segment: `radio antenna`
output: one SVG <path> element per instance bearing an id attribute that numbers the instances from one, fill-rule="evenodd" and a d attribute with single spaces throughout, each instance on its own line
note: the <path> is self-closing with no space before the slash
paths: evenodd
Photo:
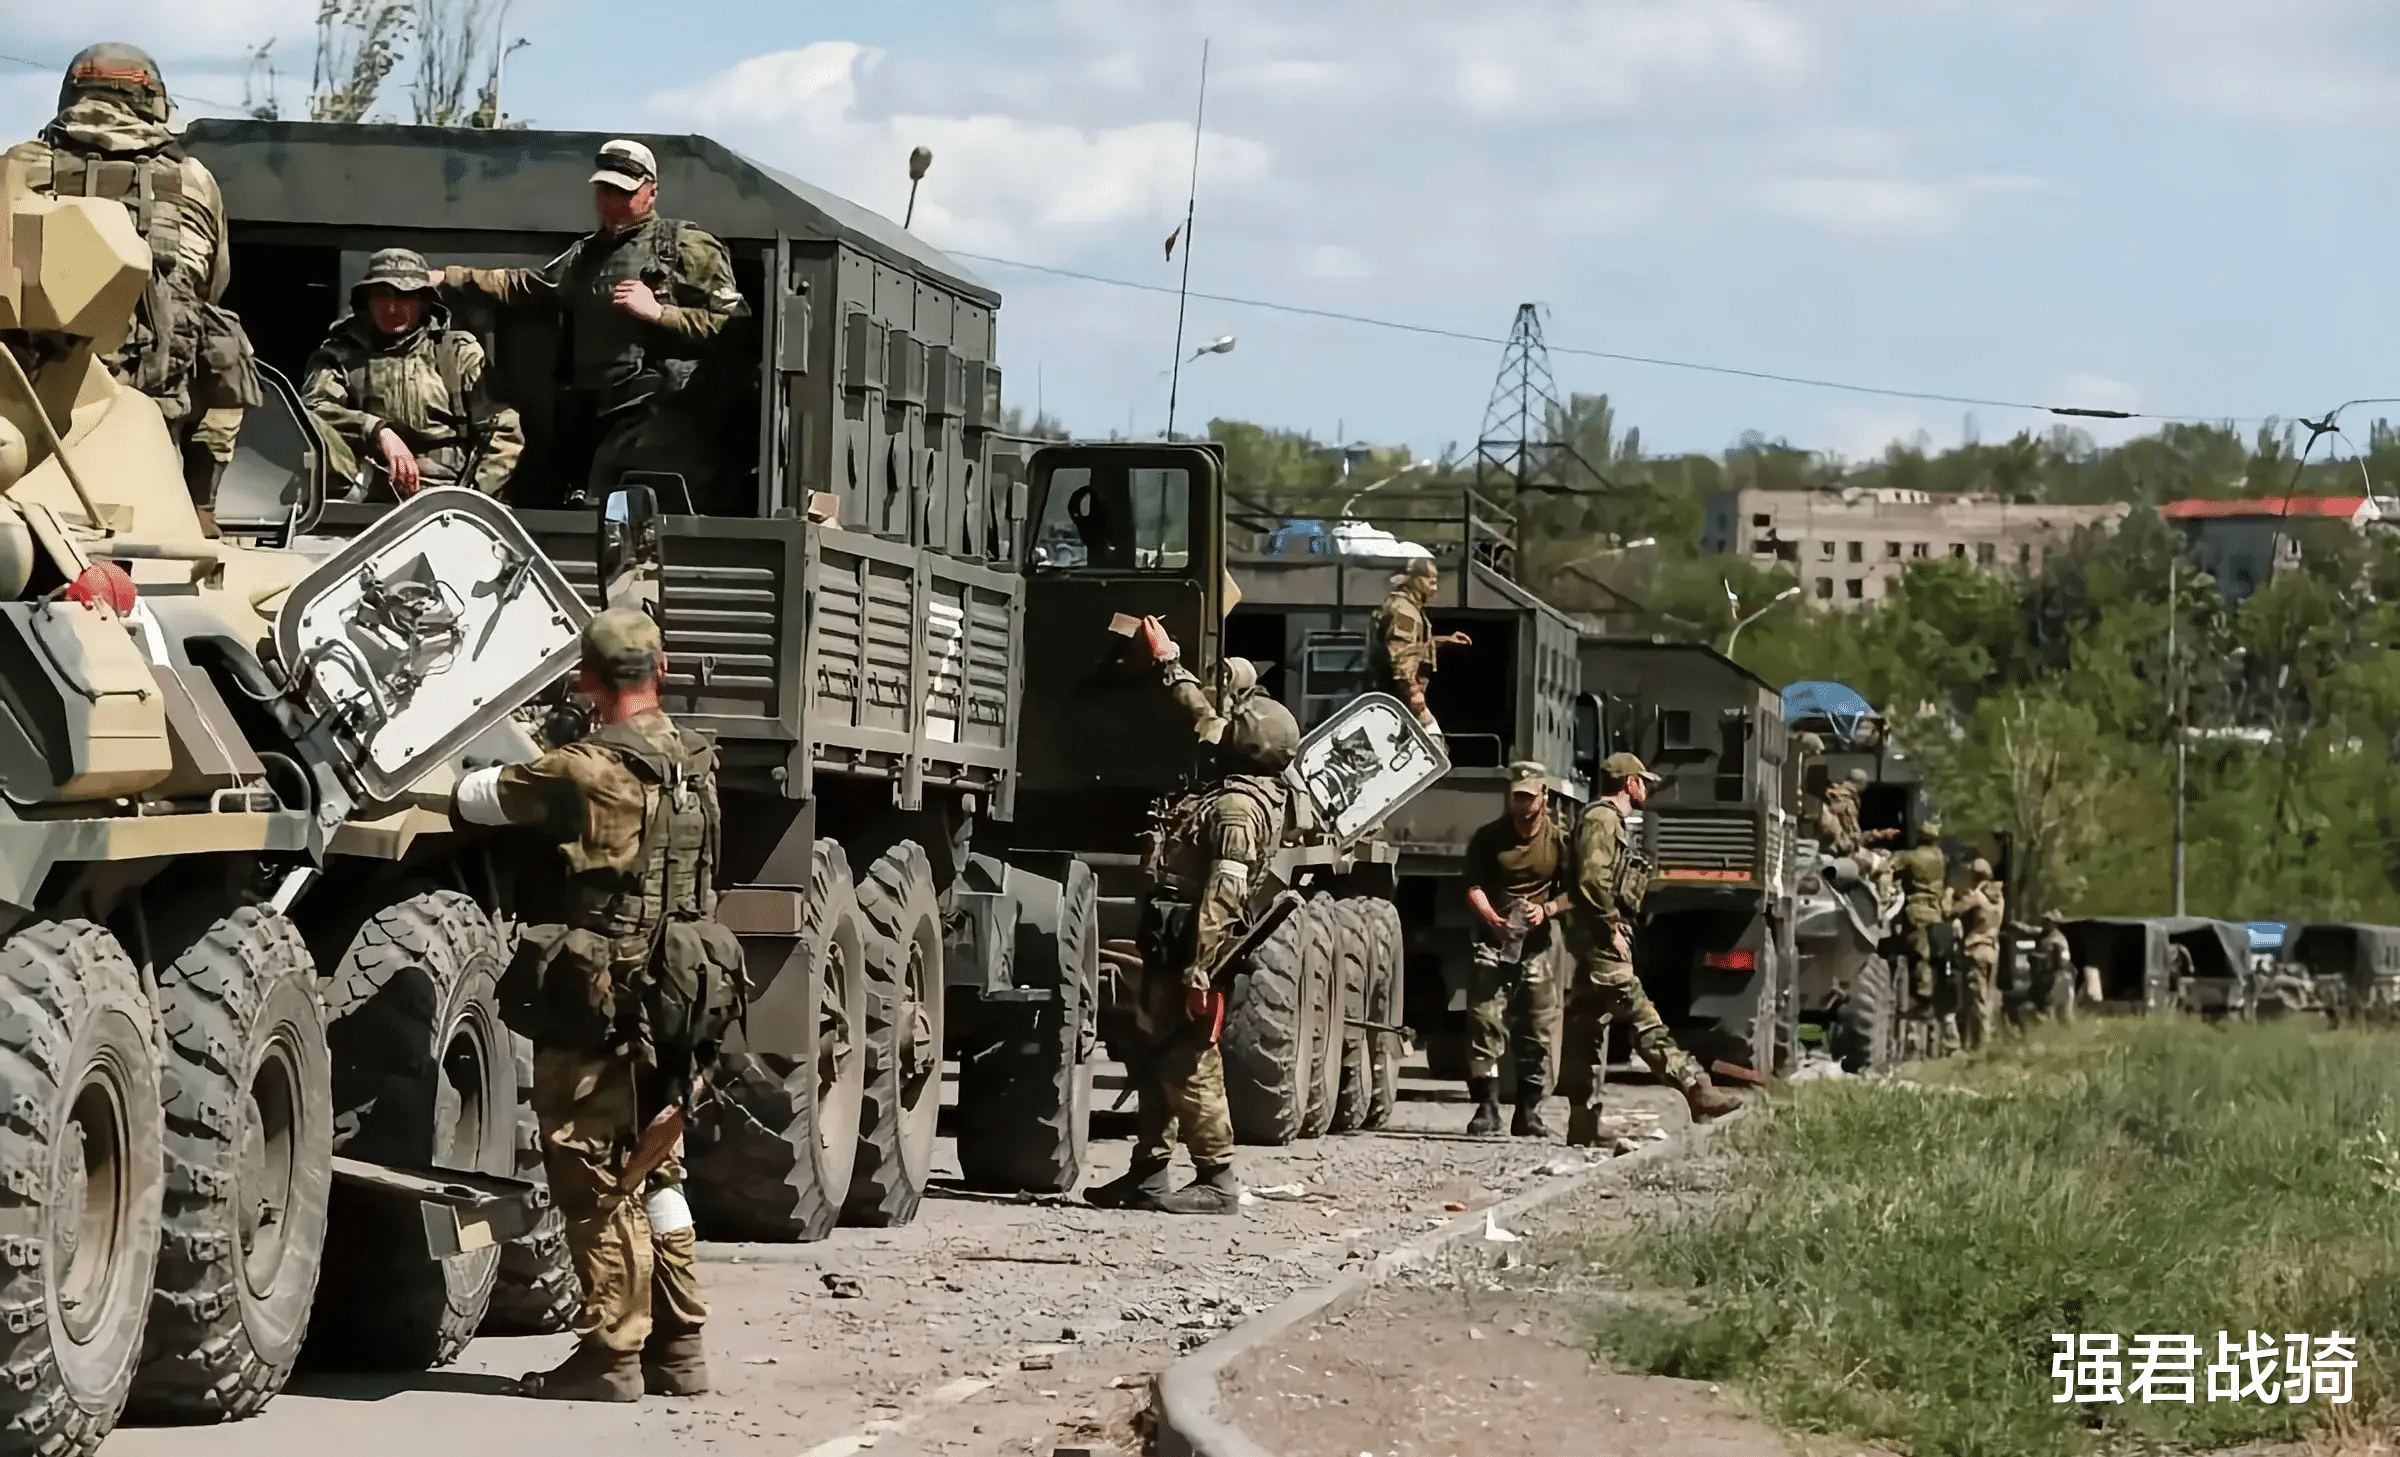
<path id="1" fill-rule="evenodd" d="M 1205 95 L 1209 42 L 1204 38 L 1201 60 L 1198 103 L 1196 108 L 1193 159 L 1186 215 L 1181 231 L 1184 261 L 1178 293 L 1178 309 L 1166 437 L 1171 442 L 1174 438 L 1174 426 L 1178 399 L 1190 266 L 1192 251 L 1192 230 L 1205 110 Z"/>

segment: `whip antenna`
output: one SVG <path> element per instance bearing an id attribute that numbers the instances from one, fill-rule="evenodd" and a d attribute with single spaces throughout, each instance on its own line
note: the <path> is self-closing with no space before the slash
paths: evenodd
<path id="1" fill-rule="evenodd" d="M 1178 292 L 1178 309 L 1166 436 L 1172 442 L 1178 397 L 1190 267 L 1192 252 L 1191 233 L 1196 201 L 1197 182 L 1205 111 L 1205 93 L 1209 43 L 1204 39 L 1200 70 L 1199 95 L 1196 109 L 1193 158 L 1186 216 L 1179 234 L 1183 241 L 1184 261 Z M 1175 239 L 1171 236 L 1169 242 L 1170 250 Z"/>

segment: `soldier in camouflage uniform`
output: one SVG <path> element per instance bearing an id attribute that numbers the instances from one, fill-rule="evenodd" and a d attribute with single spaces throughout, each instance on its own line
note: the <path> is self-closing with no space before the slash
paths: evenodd
<path id="1" fill-rule="evenodd" d="M 692 224 L 656 215 L 658 165 L 647 146 L 628 140 L 610 140 L 599 150 L 592 181 L 600 226 L 540 269 L 438 269 L 434 281 L 458 292 L 485 295 L 508 307 L 548 306 L 566 314 L 571 341 L 570 382 L 580 407 L 589 413 L 595 441 L 587 488 L 597 498 L 629 471 L 680 474 L 695 508 L 707 513 L 717 457 L 718 405 L 727 391 L 693 387 L 694 376 L 719 353 L 714 347 L 731 321 L 748 314 L 723 243 Z"/>
<path id="2" fill-rule="evenodd" d="M 523 764 L 469 771 L 457 786 L 455 814 L 467 824 L 524 826 L 558 845 L 557 904 L 529 906 L 524 941 L 546 952 L 540 996 L 554 1005 L 562 995 L 608 1005 L 650 963 L 664 920 L 713 917 L 720 821 L 711 741 L 676 726 L 657 701 L 665 660 L 658 626 L 640 611 L 618 609 L 597 614 L 583 630 L 579 690 L 591 702 L 594 735 Z M 634 1191 L 622 1189 L 634 1143 L 652 1117 L 676 1098 L 662 1083 L 659 1050 L 627 1036 L 619 1006 L 597 1039 L 536 1030 L 532 1096 L 552 1193 L 584 1295 L 575 1350 L 557 1369 L 523 1378 L 526 1395 L 564 1400 L 633 1401 L 649 1394 L 691 1395 L 709 1388 L 701 1332 L 708 1313 L 696 1280 L 692 1226 L 679 1159 L 669 1157 Z"/>
<path id="3" fill-rule="evenodd" d="M 376 252 L 351 296 L 351 312 L 340 319 L 310 361 L 303 392 L 306 406 L 324 427 L 335 475 L 358 484 L 354 498 L 364 498 L 372 469 L 401 498 L 427 487 L 466 485 L 502 497 L 524 447 L 517 411 L 488 399 L 484 351 L 473 334 L 452 327 L 420 254 L 394 247 Z"/>
<path id="4" fill-rule="evenodd" d="M 1951 999 L 1948 971 L 1950 897 L 1947 885 L 1947 861 L 1939 843 L 1940 824 L 1928 819 L 1917 847 L 1894 854 L 1891 864 L 1904 898 L 1904 953 L 1909 965 L 1913 1003 L 1920 1011 Z M 1946 1046 L 1956 1046 L 1957 1021 L 1947 1005 L 1939 1006 L 1940 1033 Z"/>
<path id="5" fill-rule="evenodd" d="M 1196 736 L 1212 746 L 1215 776 L 1168 809 L 1140 925 L 1139 1029 L 1145 1049 L 1132 1072 L 1140 1095 L 1137 1138 L 1127 1174 L 1086 1194 L 1094 1206 L 1184 1214 L 1235 1215 L 1241 1194 L 1232 1169 L 1234 1138 L 1219 1047 L 1227 1004 L 1212 975 L 1251 914 L 1253 893 L 1289 824 L 1288 790 L 1279 775 L 1298 751 L 1298 724 L 1281 704 L 1256 690 L 1254 668 L 1230 658 L 1213 692 L 1181 663 L 1178 647 L 1156 619 L 1146 619 L 1142 633 L 1169 693 L 1191 718 Z M 1169 1192 L 1171 1155 L 1179 1136 L 1193 1160 L 1195 1179 L 1183 1189 Z"/>
<path id="6" fill-rule="evenodd" d="M 2071 1021 L 2077 993 L 2075 965 L 2071 946 L 2063 930 L 2061 913 L 2054 908 L 2043 914 L 2043 929 L 2035 960 L 2037 975 L 2034 990 L 2034 1005 L 2037 1012 L 2062 1022 Z"/>
<path id="7" fill-rule="evenodd" d="M 1676 1045 L 1638 980 L 1633 964 L 1633 940 L 1648 879 L 1648 865 L 1632 840 L 1625 822 L 1660 781 L 1634 754 L 1618 752 L 1601 763 L 1602 796 L 1586 810 L 1578 827 L 1567 940 L 1576 965 L 1566 996 L 1560 1087 L 1570 1106 L 1568 1143 L 1587 1146 L 1601 1142 L 1600 1106 L 1610 1023 L 1620 1017 L 1628 1023 L 1635 1051 L 1654 1073 L 1682 1090 L 1694 1121 L 1707 1121 L 1735 1110 L 1739 1102 L 1713 1085 L 1705 1072 Z"/>
<path id="8" fill-rule="evenodd" d="M 1405 572 L 1390 578 L 1390 591 L 1373 616 L 1370 649 L 1377 675 L 1388 684 L 1388 690 L 1410 705 L 1423 725 L 1438 736 L 1441 731 L 1426 703 L 1427 680 L 1435 670 L 1439 646 L 1468 647 L 1471 639 L 1463 632 L 1435 636 L 1425 611 L 1439 590 L 1438 569 L 1429 557 L 1411 560 Z"/>
<path id="9" fill-rule="evenodd" d="M 231 276 L 224 206 L 217 181 L 201 162 L 183 154 L 169 125 L 171 107 L 159 68 L 146 53 L 128 44 L 104 43 L 84 49 L 69 65 L 59 93 L 57 114 L 36 139 L 10 148 L 6 159 L 21 166 L 30 189 L 46 194 L 108 197 L 122 202 L 151 253 L 153 272 L 126 340 L 103 361 L 114 376 L 154 399 L 183 452 L 186 482 L 210 532 L 216 482 L 232 457 L 245 409 L 261 400 L 255 364 L 238 319 L 220 306 Z"/>
<path id="10" fill-rule="evenodd" d="M 2000 942 L 2005 916 L 2004 888 L 1995 880 L 1990 862 L 1979 858 L 1971 866 L 1972 885 L 1953 901 L 1967 970 L 1959 1007 L 1961 1043 L 1970 1052 L 1983 1046 L 1999 1028 L 2001 999 L 1997 981 Z"/>
<path id="11" fill-rule="evenodd" d="M 1500 1133 L 1498 1078 L 1501 1055 L 1513 1052 L 1517 1071 L 1513 1136 L 1548 1137 L 1538 1109 L 1547 1092 L 1551 1043 L 1559 1025 L 1558 989 L 1551 973 L 1552 922 L 1568 910 L 1566 883 L 1572 858 L 1567 829 L 1549 812 L 1549 775 L 1542 763 L 1523 760 L 1509 765 L 1508 811 L 1473 832 L 1466 851 L 1467 899 L 1484 926 L 1473 952 L 1473 979 L 1469 997 L 1468 1088 L 1476 1106 L 1466 1131 L 1472 1137 Z"/>

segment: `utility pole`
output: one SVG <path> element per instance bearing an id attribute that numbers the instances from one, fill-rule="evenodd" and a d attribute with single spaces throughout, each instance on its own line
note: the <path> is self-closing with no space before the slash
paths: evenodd
<path id="1" fill-rule="evenodd" d="M 2188 734 L 2185 718 L 2183 674 L 2177 649 L 2179 612 L 2178 592 L 2180 555 L 2170 561 L 2169 624 L 2168 649 L 2170 660 L 2170 723 L 2174 738 L 2174 822 L 2172 852 L 2173 914 L 2179 917 L 2186 915 L 2186 781 Z"/>
<path id="2" fill-rule="evenodd" d="M 1474 481 L 1478 493 L 1488 493 L 1492 484 L 1505 479 L 1519 495 L 1536 490 L 1559 494 L 1575 492 L 1562 473 L 1567 461 L 1579 462 L 1600 487 L 1607 484 L 1600 471 L 1582 456 L 1572 443 L 1557 438 L 1567 419 L 1558 397 L 1541 328 L 1539 304 L 1519 304 L 1477 444 Z"/>

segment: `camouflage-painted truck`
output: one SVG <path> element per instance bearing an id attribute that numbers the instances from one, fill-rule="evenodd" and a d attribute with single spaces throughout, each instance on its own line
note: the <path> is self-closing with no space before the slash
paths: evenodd
<path id="1" fill-rule="evenodd" d="M 888 220 L 697 136 L 642 136 L 659 163 L 661 208 L 724 241 L 747 309 L 692 380 L 720 414 L 700 491 L 674 476 L 653 479 L 669 712 L 718 738 L 728 830 L 722 915 L 744 938 L 756 999 L 690 1137 L 691 1198 L 704 1232 L 717 1237 L 815 1240 L 838 1224 L 911 1220 L 932 1175 L 946 1059 L 956 1064 L 957 1161 L 967 1183 L 991 1190 L 1068 1191 L 1083 1177 L 1093 1063 L 1104 1029 L 1122 1038 L 1113 990 L 1134 916 L 1152 799 L 1195 769 L 1199 746 L 1111 619 L 1155 613 L 1204 669 L 1222 650 L 1226 547 L 1218 454 L 1190 445 L 1059 445 L 1007 462 L 994 339 L 998 293 Z M 539 266 L 592 226 L 590 170 L 601 134 L 210 121 L 190 127 L 185 144 L 219 176 L 229 212 L 236 306 L 268 365 L 296 372 L 337 315 L 374 249 L 408 245 L 438 265 Z M 577 501 L 593 442 L 578 435 L 557 318 L 463 306 L 455 318 L 484 342 L 494 394 L 518 411 L 527 444 L 508 497 L 520 520 L 578 585 L 596 580 L 591 521 Z M 218 505 L 226 530 L 355 531 L 391 508 L 302 498 L 268 471 Z M 1260 962 L 1368 958 L 1386 918 L 1354 908 L 1295 917 Z M 1236 986 L 1234 1020 L 1278 1050 L 1313 1037 L 1306 990 L 1269 975 Z M 1286 874 L 1330 895 L 1354 858 L 1339 836 L 1316 831 L 1286 853 Z M 1307 1102 L 1285 1051 L 1280 1099 Z"/>
<path id="2" fill-rule="evenodd" d="M 510 715 L 571 664 L 585 605 L 505 510 L 471 492 L 429 491 L 349 543 L 257 545 L 205 537 L 157 406 L 111 380 L 97 359 L 126 336 L 152 256 L 119 203 L 33 196 L 10 165 L 0 263 L 0 950 L 0 1450 L 76 1454 L 94 1449 L 128 1406 L 149 1420 L 212 1421 L 252 1414 L 279 1390 L 304 1347 L 341 1364 L 425 1364 L 453 1357 L 482 1319 L 503 1258 L 532 1274 L 517 1293 L 554 1305 L 563 1286 L 556 1225 L 534 1185 L 527 1049 L 501 1026 L 494 997 L 505 941 L 493 918 L 502 868 L 458 843 L 440 806 L 463 755 L 521 759 L 532 747 Z"/>

